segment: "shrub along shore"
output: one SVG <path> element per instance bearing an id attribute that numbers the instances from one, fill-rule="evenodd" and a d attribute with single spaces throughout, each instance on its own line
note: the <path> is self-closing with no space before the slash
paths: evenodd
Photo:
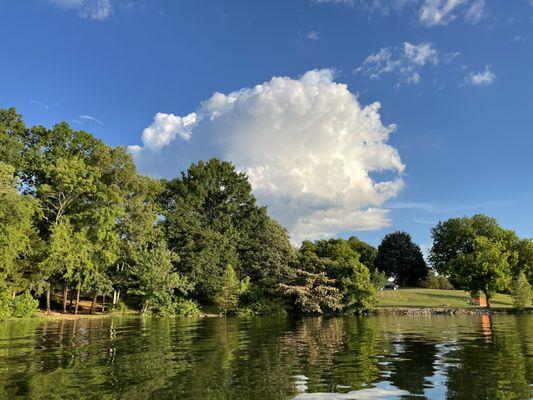
<path id="1" fill-rule="evenodd" d="M 208 308 L 213 315 L 338 314 L 370 313 L 380 305 L 378 293 L 392 276 L 400 287 L 421 287 L 444 290 L 454 288 L 468 291 L 471 296 L 484 296 L 488 302 L 497 301 L 497 293 L 512 294 L 513 307 L 524 308 L 530 303 L 533 277 L 533 242 L 531 238 L 519 238 L 513 231 L 500 227 L 495 219 L 482 215 L 450 219 L 439 223 L 432 229 L 433 243 L 427 263 L 419 247 L 405 231 L 387 234 L 377 249 L 355 237 L 302 242 L 297 248 L 293 246 L 285 229 L 268 214 L 267 208 L 257 204 L 248 177 L 229 162 L 216 159 L 192 163 L 186 171 L 177 171 L 174 179 L 156 179 L 138 174 L 131 155 L 125 147 L 111 147 L 87 132 L 73 130 L 65 121 L 50 128 L 39 126 L 27 127 L 15 109 L 0 109 L 0 319 L 33 316 L 38 308 L 53 314 L 135 313 L 163 316 L 200 316 Z"/>

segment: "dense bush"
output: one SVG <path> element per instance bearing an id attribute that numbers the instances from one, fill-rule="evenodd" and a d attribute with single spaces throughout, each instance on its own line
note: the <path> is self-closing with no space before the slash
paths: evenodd
<path id="1" fill-rule="evenodd" d="M 196 301 L 192 300 L 180 300 L 177 302 L 176 313 L 178 315 L 188 317 L 196 317 L 201 315 L 201 310 L 198 303 Z"/>
<path id="2" fill-rule="evenodd" d="M 532 292 L 531 286 L 528 281 L 524 273 L 520 272 L 517 278 L 514 279 L 512 283 L 511 292 L 514 307 L 521 309 L 525 307 L 529 304 L 531 300 Z"/>
<path id="3" fill-rule="evenodd" d="M 13 297 L 8 288 L 4 283 L 0 289 L 0 320 L 11 318 L 28 318 L 34 316 L 38 310 L 39 302 L 33 298 L 29 291 L 26 291 L 14 297 Z"/>
<path id="4" fill-rule="evenodd" d="M 239 308 L 237 311 L 237 315 L 269 316 L 282 315 L 287 315 L 284 302 L 280 299 L 260 299 L 255 302 Z"/>
<path id="5" fill-rule="evenodd" d="M 34 316 L 38 309 L 39 304 L 38 300 L 34 299 L 27 289 L 26 291 L 12 299 L 11 303 L 12 313 L 12 317 L 19 318 L 26 318 Z"/>
<path id="6" fill-rule="evenodd" d="M 434 289 L 449 290 L 453 289 L 453 285 L 451 283 L 448 278 L 442 275 L 438 275 L 431 271 L 426 278 L 421 283 L 421 287 L 430 289 Z"/>

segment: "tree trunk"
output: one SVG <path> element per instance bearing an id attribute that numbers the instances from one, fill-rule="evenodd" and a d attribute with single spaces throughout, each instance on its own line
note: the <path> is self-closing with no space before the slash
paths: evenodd
<path id="1" fill-rule="evenodd" d="M 107 295 L 103 294 L 102 301 L 102 315 L 105 311 L 105 304 L 106 296 Z"/>
<path id="2" fill-rule="evenodd" d="M 91 314 L 94 314 L 95 312 L 97 300 L 97 296 L 99 295 L 95 294 L 93 297 L 91 309 Z"/>
<path id="3" fill-rule="evenodd" d="M 49 313 L 51 312 L 51 285 L 49 281 L 47 286 L 46 293 L 46 312 Z"/>
<path id="4" fill-rule="evenodd" d="M 76 290 L 76 297 L 75 310 L 74 314 L 78 314 L 79 303 L 80 293 L 80 289 L 79 286 Z"/>
<path id="5" fill-rule="evenodd" d="M 67 305 L 68 291 L 68 287 L 66 282 L 64 283 L 63 294 L 63 311 L 66 315 L 67 311 Z"/>
<path id="6" fill-rule="evenodd" d="M 141 310 L 141 315 L 145 314 L 145 313 L 147 310 L 147 303 L 144 303 Z"/>
<path id="7" fill-rule="evenodd" d="M 486 307 L 490 309 L 491 308 L 490 301 L 490 296 L 486 294 L 485 293 L 486 301 Z"/>

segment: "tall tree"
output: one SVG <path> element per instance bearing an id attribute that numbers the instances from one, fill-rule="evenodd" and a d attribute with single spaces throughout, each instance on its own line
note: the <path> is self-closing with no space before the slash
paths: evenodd
<path id="1" fill-rule="evenodd" d="M 474 252 L 476 248 L 476 238 L 483 237 L 501 244 L 511 258 L 508 260 L 513 276 L 517 276 L 520 270 L 529 275 L 533 262 L 533 247 L 529 239 L 520 240 L 513 231 L 500 227 L 496 219 L 480 214 L 470 217 L 452 218 L 438 223 L 432 230 L 433 244 L 429 256 L 429 260 L 435 270 L 441 274 L 449 276 L 454 286 L 460 287 L 460 283 L 454 280 L 459 275 L 453 270 L 459 265 L 457 259 L 465 256 Z"/>
<path id="2" fill-rule="evenodd" d="M 428 269 L 419 246 L 413 242 L 411 236 L 405 232 L 398 231 L 385 236 L 378 248 L 375 264 L 378 270 L 386 272 L 387 274 L 396 278 L 398 283 L 402 286 L 418 286 L 428 273 Z"/>
<path id="3" fill-rule="evenodd" d="M 28 275 L 32 271 L 25 271 L 24 264 L 24 259 L 31 250 L 32 242 L 37 240 L 32 222 L 32 218 L 37 210 L 35 202 L 29 196 L 21 195 L 17 189 L 18 181 L 14 175 L 15 169 L 8 165 L 0 162 L 0 273 L 7 283 L 11 284 L 11 291 L 16 292 L 22 290 L 28 287 L 27 279 Z"/>
<path id="4" fill-rule="evenodd" d="M 264 209 L 258 207 L 250 185 L 245 174 L 237 172 L 231 163 L 214 159 L 205 162 L 199 162 L 190 166 L 186 173 L 168 183 L 164 198 L 165 220 L 165 232 L 170 247 L 180 255 L 179 270 L 185 272 L 196 285 L 195 294 L 199 299 L 212 302 L 218 292 L 222 276 L 227 265 L 232 265 L 242 278 L 247 273 L 243 255 L 249 248 L 249 239 L 254 236 L 254 230 L 261 221 L 260 214 L 265 214 Z M 250 253 L 245 256 L 250 260 Z"/>
<path id="5" fill-rule="evenodd" d="M 149 311 L 154 314 L 166 316 L 175 314 L 178 299 L 182 296 L 187 294 L 190 288 L 190 284 L 187 278 L 173 271 L 172 260 L 175 256 L 167 248 L 165 242 L 161 242 L 150 248 L 145 247 L 136 253 L 137 260 L 134 264 L 128 271 L 131 282 L 128 289 L 128 293 L 140 296 L 142 304 L 141 313 Z"/>
<path id="6" fill-rule="evenodd" d="M 509 259 L 517 255 L 509 253 L 501 242 L 496 242 L 483 236 L 479 236 L 475 240 L 473 252 L 459 254 L 453 261 L 453 267 L 452 271 L 454 279 L 460 283 L 462 287 L 470 292 L 473 297 L 483 293 L 487 300 L 487 307 L 490 307 L 490 300 L 496 292 L 507 289 L 511 280 L 510 267 Z"/>
<path id="7" fill-rule="evenodd" d="M 351 236 L 347 241 L 350 247 L 360 255 L 359 260 L 364 265 L 372 272 L 374 269 L 374 265 L 377 254 L 377 249 L 371 245 L 361 240 L 354 236 Z"/>

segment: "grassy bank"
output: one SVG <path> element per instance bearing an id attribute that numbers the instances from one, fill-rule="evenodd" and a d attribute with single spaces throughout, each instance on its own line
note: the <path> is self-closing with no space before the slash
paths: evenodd
<path id="1" fill-rule="evenodd" d="M 415 307 L 419 308 L 432 307 L 474 308 L 475 306 L 468 303 L 470 297 L 469 293 L 461 290 L 442 290 L 432 289 L 414 288 L 412 289 L 386 290 L 378 292 L 379 307 Z M 512 300 L 510 296 L 502 294 L 497 294 L 491 301 L 491 306 L 497 308 L 512 308 Z"/>

